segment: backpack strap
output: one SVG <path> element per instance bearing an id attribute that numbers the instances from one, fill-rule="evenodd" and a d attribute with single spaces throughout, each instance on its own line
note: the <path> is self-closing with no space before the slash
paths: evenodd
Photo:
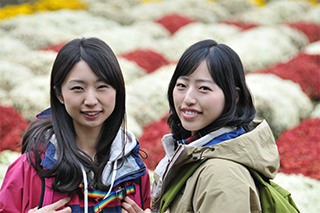
<path id="1" fill-rule="evenodd" d="M 298 213 L 300 212 L 292 198 L 290 192 L 280 186 L 264 176 L 260 173 L 251 168 L 247 167 L 247 168 L 251 175 L 256 185 L 256 186 L 259 191 L 260 200 L 262 211 L 263 212 L 287 212 Z"/>
<path id="2" fill-rule="evenodd" d="M 42 175 L 41 177 L 41 194 L 39 202 L 38 209 L 40 209 L 42 207 L 44 198 L 45 190 L 45 179 Z"/>
<path id="3" fill-rule="evenodd" d="M 204 161 L 205 160 L 200 160 L 186 164 L 181 167 L 180 168 L 175 176 L 170 182 L 168 186 L 166 188 L 165 192 L 161 198 L 160 207 L 160 212 L 162 213 L 166 211 L 166 210 L 169 206 L 182 187 L 188 179 L 194 172 Z"/>
<path id="4" fill-rule="evenodd" d="M 142 190 L 141 176 L 133 180 L 133 182 L 139 185 L 140 193 L 141 207 L 143 209 L 144 209 L 144 205 L 143 200 L 142 192 L 141 188 Z"/>

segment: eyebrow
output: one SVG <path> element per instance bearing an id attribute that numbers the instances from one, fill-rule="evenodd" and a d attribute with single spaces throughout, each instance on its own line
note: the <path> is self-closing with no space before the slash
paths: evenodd
<path id="1" fill-rule="evenodd" d="M 216 83 L 212 80 L 208 79 L 196 79 L 196 82 L 199 83 L 209 83 L 214 84 Z M 190 81 L 190 79 L 186 76 L 182 76 L 177 79 L 187 80 L 185 81 Z"/>
<path id="2" fill-rule="evenodd" d="M 85 84 L 85 81 L 80 79 L 73 79 L 68 82 L 69 83 L 74 83 L 72 82 L 78 83 Z M 103 82 L 103 80 L 102 79 L 98 79 L 97 78 L 96 83 Z"/>

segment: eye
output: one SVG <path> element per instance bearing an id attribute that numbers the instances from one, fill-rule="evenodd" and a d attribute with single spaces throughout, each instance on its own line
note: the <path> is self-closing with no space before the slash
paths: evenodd
<path id="1" fill-rule="evenodd" d="M 186 86 L 182 83 L 178 83 L 177 82 L 176 87 L 181 88 L 185 88 Z"/>
<path id="2" fill-rule="evenodd" d="M 97 87 L 99 88 L 97 89 L 102 89 L 109 88 L 109 86 L 107 85 L 101 85 Z"/>
<path id="3" fill-rule="evenodd" d="M 79 86 L 75 86 L 71 88 L 71 90 L 78 91 L 83 90 L 83 88 Z"/>
<path id="4" fill-rule="evenodd" d="M 212 91 L 209 87 L 205 86 L 202 86 L 201 85 L 200 90 L 205 91 Z"/>

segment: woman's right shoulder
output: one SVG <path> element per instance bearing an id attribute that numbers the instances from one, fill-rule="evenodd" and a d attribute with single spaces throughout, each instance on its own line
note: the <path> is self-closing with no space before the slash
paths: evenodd
<path id="1" fill-rule="evenodd" d="M 16 169 L 17 169 L 17 167 L 21 168 L 26 167 L 30 167 L 28 156 L 28 154 L 26 153 L 24 153 L 20 155 L 14 162 L 9 165 L 8 170 L 13 167 Z"/>

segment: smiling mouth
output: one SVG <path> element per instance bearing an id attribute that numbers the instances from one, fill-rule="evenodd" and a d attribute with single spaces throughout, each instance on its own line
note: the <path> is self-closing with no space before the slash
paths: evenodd
<path id="1" fill-rule="evenodd" d="M 193 115 L 198 114 L 198 112 L 192 111 L 182 111 L 186 114 L 189 115 Z"/>
<path id="2" fill-rule="evenodd" d="M 97 114 L 101 112 L 91 112 L 85 113 L 84 111 L 84 114 L 91 116 L 97 115 Z"/>

